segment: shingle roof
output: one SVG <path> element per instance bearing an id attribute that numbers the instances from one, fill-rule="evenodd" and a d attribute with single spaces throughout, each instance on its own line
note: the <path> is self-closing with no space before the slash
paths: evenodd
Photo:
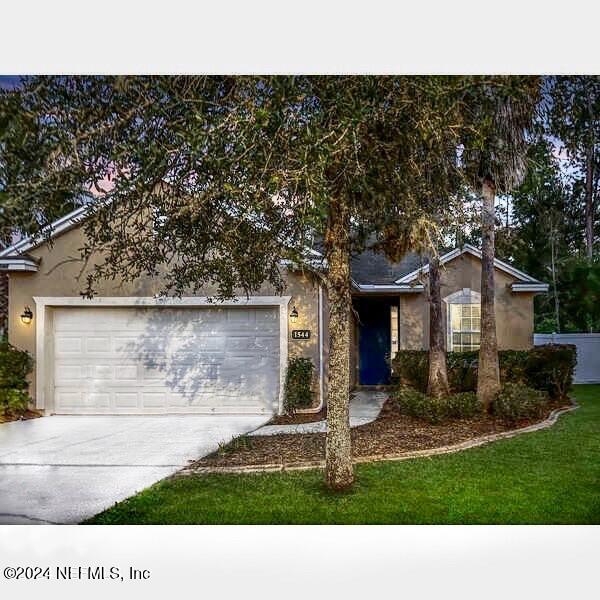
<path id="1" fill-rule="evenodd" d="M 392 284 L 398 279 L 429 263 L 427 257 L 416 253 L 409 253 L 404 256 L 401 261 L 394 263 L 388 260 L 382 253 L 378 253 L 369 249 L 364 252 L 356 256 L 351 259 L 351 274 L 356 283 L 361 284 Z"/>

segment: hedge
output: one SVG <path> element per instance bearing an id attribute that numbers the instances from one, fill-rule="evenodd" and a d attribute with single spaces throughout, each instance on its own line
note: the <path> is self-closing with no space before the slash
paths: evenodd
<path id="1" fill-rule="evenodd" d="M 500 392 L 492 402 L 492 414 L 503 419 L 505 421 L 513 424 L 522 419 L 534 418 L 538 419 L 542 417 L 546 409 L 549 399 L 548 394 L 544 391 L 533 389 L 522 383 L 513 383 L 507 382 L 502 387 Z"/>
<path id="2" fill-rule="evenodd" d="M 394 398 L 401 413 L 417 418 L 422 419 L 434 424 L 438 424 L 450 419 L 462 419 L 471 418 L 481 413 L 483 409 L 474 392 L 457 393 L 446 397 L 438 398 L 429 397 L 425 393 L 408 386 L 400 386 Z"/>
<path id="3" fill-rule="evenodd" d="M 33 359 L 29 353 L 16 349 L 5 340 L 0 340 L 0 416 L 17 416 L 25 412 L 30 401 L 27 376 L 33 370 Z"/>
<path id="4" fill-rule="evenodd" d="M 535 389 L 546 391 L 551 398 L 558 399 L 565 397 L 572 385 L 576 359 L 576 347 L 572 345 L 549 344 L 534 347 L 530 350 L 507 350 L 499 351 L 499 358 L 501 382 L 520 383 Z M 409 385 L 422 392 L 426 392 L 428 376 L 428 350 L 403 350 L 398 352 L 392 363 L 392 382 L 398 385 Z M 456 393 L 476 391 L 478 351 L 447 353 L 447 363 L 449 384 L 452 391 Z"/>

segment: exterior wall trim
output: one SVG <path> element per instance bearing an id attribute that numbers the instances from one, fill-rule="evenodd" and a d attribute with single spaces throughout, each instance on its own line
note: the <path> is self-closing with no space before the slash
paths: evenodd
<path id="1" fill-rule="evenodd" d="M 524 292 L 548 292 L 549 285 L 545 283 L 513 283 L 511 286 L 511 290 L 513 293 Z"/>
<path id="2" fill-rule="evenodd" d="M 7 271 L 15 271 L 38 272 L 38 263 L 33 259 L 25 257 L 9 257 L 0 259 L 0 270 Z"/>
<path id="3" fill-rule="evenodd" d="M 49 343 L 53 340 L 46 308 L 59 307 L 175 307 L 179 306 L 194 307 L 239 306 L 241 307 L 264 306 L 279 307 L 280 352 L 278 414 L 282 414 L 284 395 L 285 381 L 288 358 L 288 306 L 291 296 L 238 296 L 230 300 L 216 301 L 207 297 L 97 297 L 90 299 L 79 297 L 41 297 L 37 296 L 33 298 L 36 306 L 36 341 L 36 408 L 43 410 L 50 405 L 53 391 L 52 379 L 47 368 L 51 362 Z"/>

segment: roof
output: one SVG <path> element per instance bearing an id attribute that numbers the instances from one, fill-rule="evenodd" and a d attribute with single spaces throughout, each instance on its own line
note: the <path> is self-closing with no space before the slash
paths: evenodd
<path id="1" fill-rule="evenodd" d="M 352 258 L 351 269 L 354 288 L 362 292 L 373 291 L 394 291 L 395 286 L 400 291 L 420 291 L 424 288 L 421 284 L 421 276 L 427 274 L 429 270 L 428 260 L 426 256 L 415 253 L 408 253 L 400 262 L 394 263 L 390 261 L 382 254 L 370 249 Z M 534 278 L 506 262 L 496 258 L 494 262 L 495 268 L 512 275 L 518 280 L 511 285 L 512 292 L 548 292 L 548 285 Z M 457 247 L 440 257 L 440 263 L 445 264 L 465 254 L 469 254 L 481 260 L 481 251 L 470 244 L 466 244 L 461 247 Z"/>
<path id="2" fill-rule="evenodd" d="M 419 292 L 424 289 L 419 277 L 429 271 L 428 258 L 418 253 L 408 253 L 398 262 L 391 262 L 381 253 L 375 252 L 372 248 L 351 258 L 351 276 L 354 289 L 363 292 Z M 38 262 L 26 253 L 47 241 L 76 226 L 90 213 L 90 206 L 85 204 L 57 220 L 36 236 L 24 238 L 16 243 L 0 251 L 0 270 L 38 271 Z M 506 262 L 495 258 L 494 263 L 496 268 L 508 273 L 518 280 L 512 284 L 512 292 L 548 292 L 548 284 L 539 281 Z M 445 264 L 466 253 L 481 259 L 481 251 L 470 244 L 466 244 L 460 248 L 456 248 L 440 257 L 441 264 Z M 323 263 L 323 254 L 314 248 L 306 248 L 306 258 L 308 263 L 316 261 Z"/>
<path id="3" fill-rule="evenodd" d="M 416 253 L 409 253 L 404 256 L 401 261 L 395 263 L 390 261 L 381 253 L 369 249 L 364 252 L 356 256 L 351 259 L 351 271 L 353 279 L 358 283 L 363 284 L 394 284 L 396 280 L 414 271 L 427 264 L 427 259 L 421 255 Z"/>

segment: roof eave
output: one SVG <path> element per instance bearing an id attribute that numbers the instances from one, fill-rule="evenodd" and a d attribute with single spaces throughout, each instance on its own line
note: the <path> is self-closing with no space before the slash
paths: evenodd
<path id="1" fill-rule="evenodd" d="M 546 283 L 537 282 L 535 283 L 513 283 L 511 286 L 511 291 L 514 293 L 547 293 L 549 289 L 549 285 Z"/>
<path id="2" fill-rule="evenodd" d="M 23 272 L 37 272 L 39 267 L 38 261 L 30 257 L 24 256 L 9 256 L 0 258 L 0 271 Z"/>

